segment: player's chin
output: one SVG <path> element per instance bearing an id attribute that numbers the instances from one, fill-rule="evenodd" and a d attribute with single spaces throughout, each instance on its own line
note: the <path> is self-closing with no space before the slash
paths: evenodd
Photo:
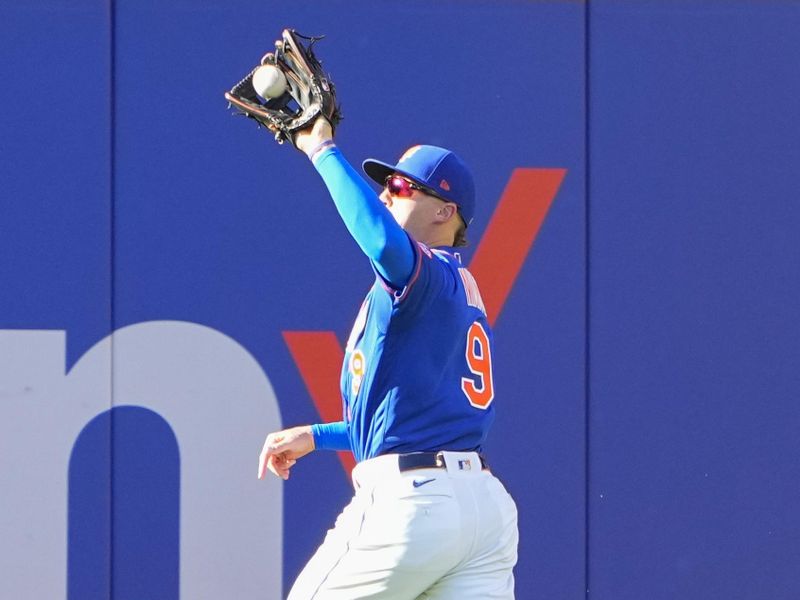
<path id="1" fill-rule="evenodd" d="M 396 213 L 392 213 L 393 216 L 398 225 L 405 230 L 407 230 L 409 221 L 408 215 L 404 213 L 400 213 L 394 212 Z"/>
<path id="2" fill-rule="evenodd" d="M 387 206 L 387 210 L 388 210 L 395 221 L 402 227 L 403 225 L 403 220 L 402 215 L 398 214 L 397 211 L 392 209 L 392 208 Z"/>

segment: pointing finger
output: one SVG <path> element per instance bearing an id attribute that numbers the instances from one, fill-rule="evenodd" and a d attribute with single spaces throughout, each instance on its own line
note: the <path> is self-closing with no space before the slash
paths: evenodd
<path id="1" fill-rule="evenodd" d="M 272 435 L 269 435 L 266 439 L 259 458 L 259 463 L 257 475 L 258 479 L 262 479 L 265 475 L 268 464 L 269 458 L 277 452 L 277 446 L 274 442 L 279 440 L 274 439 Z"/>

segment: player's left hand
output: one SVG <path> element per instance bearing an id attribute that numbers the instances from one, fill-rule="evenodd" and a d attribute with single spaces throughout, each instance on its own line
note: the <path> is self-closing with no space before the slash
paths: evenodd
<path id="1" fill-rule="evenodd" d="M 315 449 L 314 437 L 310 426 L 300 426 L 268 434 L 259 457 L 258 478 L 263 479 L 268 468 L 273 474 L 285 480 L 289 478 L 290 470 L 299 459 Z"/>

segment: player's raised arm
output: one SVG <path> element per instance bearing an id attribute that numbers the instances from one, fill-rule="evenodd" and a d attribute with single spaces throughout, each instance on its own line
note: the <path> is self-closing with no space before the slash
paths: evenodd
<path id="1" fill-rule="evenodd" d="M 295 138 L 295 145 L 309 157 L 322 177 L 347 228 L 362 250 L 373 263 L 381 276 L 394 287 L 400 289 L 407 284 L 414 268 L 415 254 L 409 238 L 362 176 L 349 164 L 334 144 L 331 125 L 321 116 L 310 130 L 299 132 Z"/>
<path id="2" fill-rule="evenodd" d="M 261 64 L 224 94 L 230 107 L 263 125 L 281 143 L 288 141 L 311 158 L 323 178 L 348 229 L 383 278 L 395 288 L 403 288 L 409 280 L 414 266 L 415 252 L 409 239 L 369 186 L 347 162 L 333 143 L 333 127 L 342 119 L 334 84 L 311 48 L 321 37 L 302 36 L 292 29 L 285 29 L 275 44 L 275 49 L 262 56 Z"/>

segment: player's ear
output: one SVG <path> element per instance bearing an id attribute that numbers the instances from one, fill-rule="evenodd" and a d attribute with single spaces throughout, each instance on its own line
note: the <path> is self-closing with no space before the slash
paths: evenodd
<path id="1" fill-rule="evenodd" d="M 438 209 L 436 215 L 437 221 L 441 223 L 445 223 L 449 221 L 456 216 L 457 212 L 457 206 L 453 203 L 445 203 Z"/>

